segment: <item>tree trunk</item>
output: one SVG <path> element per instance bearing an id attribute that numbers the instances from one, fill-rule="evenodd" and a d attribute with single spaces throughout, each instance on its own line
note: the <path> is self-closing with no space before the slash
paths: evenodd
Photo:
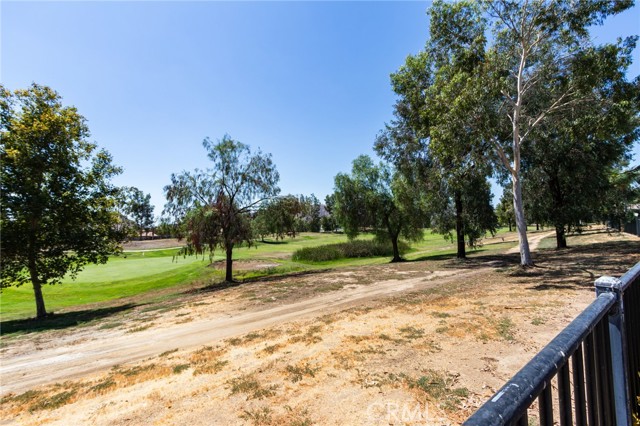
<path id="1" fill-rule="evenodd" d="M 567 248 L 565 230 L 564 226 L 560 225 L 556 225 L 555 227 L 556 233 L 556 241 L 557 249 L 560 249 Z"/>
<path id="2" fill-rule="evenodd" d="M 513 111 L 512 122 L 512 132 L 513 164 L 511 172 L 513 191 L 514 210 L 516 226 L 519 240 L 521 260 L 521 266 L 533 266 L 533 261 L 531 255 L 527 237 L 527 230 L 523 204 L 521 183 L 520 178 L 521 154 L 520 150 L 522 141 L 520 133 L 521 111 L 525 92 L 524 83 L 524 75 L 528 57 L 528 52 L 524 47 L 521 53 L 517 77 L 517 97 Z"/>
<path id="3" fill-rule="evenodd" d="M 37 275 L 37 272 L 35 264 L 35 260 L 29 260 L 29 269 L 31 281 L 33 286 L 36 305 L 36 319 L 40 320 L 44 319 L 47 315 L 42 292 L 42 286 L 40 281 Z"/>
<path id="4" fill-rule="evenodd" d="M 393 250 L 393 257 L 392 262 L 399 262 L 402 260 L 400 256 L 398 242 L 398 236 L 396 233 L 395 235 L 391 235 L 391 239 Z"/>
<path id="5" fill-rule="evenodd" d="M 230 282 L 234 281 L 233 280 L 232 273 L 232 262 L 233 264 L 232 255 L 233 245 L 229 245 L 226 249 L 226 270 L 225 281 Z"/>
<path id="6" fill-rule="evenodd" d="M 509 232 L 512 232 L 512 224 L 511 220 L 508 220 Z"/>
<path id="7" fill-rule="evenodd" d="M 455 194 L 456 224 L 457 255 L 457 258 L 462 259 L 466 258 L 465 240 L 464 233 L 464 226 L 462 214 L 463 210 L 461 195 L 460 191 L 456 191 Z"/>
<path id="8" fill-rule="evenodd" d="M 512 175 L 514 207 L 515 218 L 519 241 L 521 259 L 520 266 L 532 266 L 534 265 L 530 251 L 527 235 L 527 229 L 522 197 L 522 192 L 521 183 L 518 175 Z"/>
<path id="9" fill-rule="evenodd" d="M 539 223 L 536 223 L 536 231 L 539 231 L 540 229 Z"/>

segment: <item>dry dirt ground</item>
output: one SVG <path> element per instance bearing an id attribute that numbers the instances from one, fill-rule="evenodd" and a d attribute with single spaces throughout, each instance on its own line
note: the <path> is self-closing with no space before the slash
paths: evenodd
<path id="1" fill-rule="evenodd" d="M 250 425 L 284 425 L 459 424 L 594 299 L 592 281 L 600 275 L 619 275 L 640 260 L 640 238 L 594 230 L 568 241 L 573 247 L 565 251 L 541 250 L 535 256 L 538 267 L 524 271 L 516 267 L 518 254 L 478 256 L 463 262 L 452 259 L 409 262 L 289 276 L 231 287 L 199 290 L 156 306 L 137 308 L 86 327 L 45 332 L 8 339 L 2 346 L 2 402 L 0 424 L 119 425 L 155 424 Z"/>

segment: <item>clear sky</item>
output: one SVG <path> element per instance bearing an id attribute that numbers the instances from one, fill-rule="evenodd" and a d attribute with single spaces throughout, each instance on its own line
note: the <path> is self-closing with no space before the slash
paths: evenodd
<path id="1" fill-rule="evenodd" d="M 216 2 L 149 2 L 145 1 L 113 2 L 41 2 L 0 0 L 0 81 L 9 89 L 25 88 L 32 82 L 51 86 L 61 94 L 66 105 L 75 105 L 87 119 L 93 140 L 110 152 L 125 172 L 114 181 L 120 185 L 136 186 L 150 195 L 159 215 L 165 202 L 162 188 L 169 183 L 170 174 L 209 166 L 201 142 L 207 136 L 215 140 L 227 133 L 233 138 L 272 154 L 281 177 L 282 194 L 316 194 L 321 200 L 333 190 L 333 176 L 349 170 L 351 161 L 360 154 L 371 154 L 375 135 L 392 117 L 394 98 L 388 75 L 399 68 L 408 54 L 414 54 L 423 47 L 428 34 L 427 1 L 390 2 Z M 611 19 L 593 33 L 597 41 L 613 41 L 618 37 L 640 33 L 640 6 Z M 640 74 L 640 51 L 636 49 L 630 77 Z M 636 164 L 640 158 L 640 149 L 635 145 Z"/>

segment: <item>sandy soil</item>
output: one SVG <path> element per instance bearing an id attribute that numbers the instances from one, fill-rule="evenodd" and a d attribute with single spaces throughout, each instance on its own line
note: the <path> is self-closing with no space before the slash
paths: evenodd
<path id="1" fill-rule="evenodd" d="M 179 248 L 184 246 L 184 241 L 180 241 L 174 238 L 169 238 L 165 239 L 160 239 L 135 241 L 129 241 L 122 246 L 125 251 L 134 251 L 153 250 L 171 248 Z"/>
<path id="2" fill-rule="evenodd" d="M 547 250 L 535 256 L 539 267 L 524 271 L 510 265 L 517 264 L 517 255 L 479 257 L 466 261 L 410 262 L 292 276 L 213 291 L 196 292 L 152 310 L 137 309 L 88 327 L 10 338 L 2 348 L 2 424 L 271 424 L 275 425 L 348 424 L 458 424 L 498 388 L 593 299 L 592 280 L 603 274 L 619 275 L 640 259 L 640 239 L 597 232 L 579 238 L 598 245 L 580 246 L 561 252 Z M 541 239 L 531 237 L 532 248 Z"/>

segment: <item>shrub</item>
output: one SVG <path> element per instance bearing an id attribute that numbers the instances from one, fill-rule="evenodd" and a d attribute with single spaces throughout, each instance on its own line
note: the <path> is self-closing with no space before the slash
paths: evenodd
<path id="1" fill-rule="evenodd" d="M 295 261 L 320 262 L 325 262 L 345 258 L 359 258 L 370 257 L 393 256 L 393 250 L 390 242 L 381 242 L 374 240 L 354 240 L 349 242 L 309 247 L 300 249 L 294 252 L 292 258 Z M 401 254 L 406 252 L 409 248 L 408 244 L 399 241 L 399 250 Z"/>

